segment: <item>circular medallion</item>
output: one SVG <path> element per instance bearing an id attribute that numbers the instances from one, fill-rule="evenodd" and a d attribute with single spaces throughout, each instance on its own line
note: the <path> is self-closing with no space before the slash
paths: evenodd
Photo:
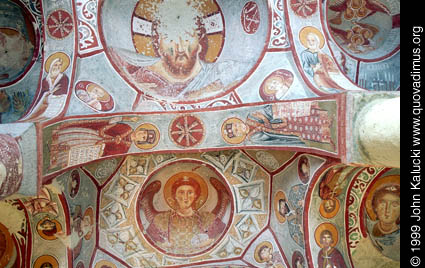
<path id="1" fill-rule="evenodd" d="M 332 198 L 328 199 L 324 199 L 321 203 L 319 209 L 320 214 L 325 218 L 329 219 L 334 217 L 338 213 L 340 206 L 340 202 L 338 198 Z"/>
<path id="2" fill-rule="evenodd" d="M 268 101 L 283 100 L 287 94 L 293 82 L 294 78 L 293 74 L 289 71 L 284 69 L 279 69 L 274 71 L 265 78 L 262 83 L 259 90 L 260 96 L 264 101 Z"/>
<path id="3" fill-rule="evenodd" d="M 286 221 L 286 217 L 289 215 L 290 211 L 289 204 L 288 206 L 288 201 L 284 192 L 280 191 L 277 191 L 274 198 L 274 211 L 277 219 L 279 223 L 283 223 Z"/>
<path id="4" fill-rule="evenodd" d="M 310 166 L 309 161 L 307 157 L 303 155 L 298 160 L 298 176 L 301 181 L 305 184 L 307 184 L 310 179 Z"/>
<path id="5" fill-rule="evenodd" d="M 316 228 L 314 235 L 317 244 L 319 247 L 323 247 L 322 240 L 323 236 L 326 234 L 330 236 L 331 236 L 331 241 L 332 241 L 330 245 L 331 247 L 335 247 L 338 242 L 339 238 L 338 231 L 336 227 L 331 223 L 326 222 L 321 224 Z"/>
<path id="6" fill-rule="evenodd" d="M 242 10 L 241 15 L 241 23 L 244 31 L 248 34 L 252 34 L 256 33 L 259 27 L 260 23 L 260 12 L 257 4 L 253 1 L 248 1 L 245 5 Z"/>
<path id="7" fill-rule="evenodd" d="M 144 150 L 148 150 L 154 148 L 158 143 L 160 139 L 160 133 L 157 127 L 154 125 L 150 123 L 144 123 L 140 125 L 139 125 L 134 132 L 136 137 L 135 145 L 140 149 Z"/>
<path id="8" fill-rule="evenodd" d="M 14 246 L 12 238 L 8 230 L 4 225 L 0 223 L 0 267 L 6 267 L 12 259 L 13 255 Z"/>
<path id="9" fill-rule="evenodd" d="M 54 39 L 60 40 L 66 38 L 73 30 L 74 25 L 73 22 L 71 14 L 66 11 L 67 10 L 57 9 L 49 14 L 47 17 L 46 24 L 46 29 L 49 36 Z"/>
<path id="10" fill-rule="evenodd" d="M 97 262 L 95 266 L 95 268 L 117 268 L 117 266 L 111 262 L 110 261 L 102 260 L 98 262 Z"/>
<path id="11" fill-rule="evenodd" d="M 47 215 L 46 217 L 39 221 L 37 225 L 37 231 L 38 233 L 43 239 L 48 240 L 55 240 L 58 238 L 54 235 L 62 231 L 62 227 L 60 223 L 56 220 L 54 219 L 50 219 Z"/>
<path id="12" fill-rule="evenodd" d="M 89 81 L 79 81 L 75 87 L 75 94 L 79 100 L 89 107 L 97 112 L 107 112 L 113 110 L 114 106 L 114 101 L 112 97 L 104 88 L 97 84 Z"/>
<path id="13" fill-rule="evenodd" d="M 77 194 L 79 190 L 80 186 L 80 175 L 78 170 L 73 170 L 70 175 L 69 182 L 69 194 L 71 198 L 74 198 Z"/>
<path id="14" fill-rule="evenodd" d="M 230 144 L 238 144 L 242 143 L 245 139 L 249 131 L 249 127 L 240 119 L 235 117 L 233 117 L 225 120 L 225 121 L 222 125 L 221 130 L 221 134 L 224 141 Z"/>
<path id="15" fill-rule="evenodd" d="M 204 162 L 196 160 L 180 160 L 168 164 L 154 171 L 147 180 L 139 194 L 136 209 L 139 226 L 146 240 L 154 247 L 166 255 L 186 257 L 200 255 L 214 247 L 224 236 L 231 224 L 233 215 L 233 197 L 224 177 L 215 168 Z"/>
<path id="16" fill-rule="evenodd" d="M 268 14 L 267 4 L 252 1 L 244 8 L 245 3 L 239 2 L 237 8 L 244 12 L 222 12 L 222 9 L 234 10 L 234 3 L 213 0 L 197 1 L 155 1 L 141 0 L 124 4 L 111 0 L 104 0 L 101 5 L 100 36 L 108 58 L 115 69 L 138 93 L 138 102 L 134 104 L 135 109 L 140 109 L 149 102 L 155 102 L 160 105 L 164 101 L 176 103 L 195 103 L 215 99 L 230 93 L 251 74 L 252 70 L 263 56 L 270 26 L 268 20 L 259 21 L 259 14 Z M 225 20 L 238 21 L 242 19 L 243 27 L 235 24 L 229 37 L 225 27 Z M 118 9 L 122 11 L 116 19 Z M 124 20 L 120 17 L 128 17 L 132 19 Z M 123 31 L 116 31 L 117 27 Z"/>
<path id="17" fill-rule="evenodd" d="M 39 257 L 38 257 L 34 263 L 33 267 L 36 268 L 59 268 L 59 264 L 57 260 L 53 256 L 47 255 L 43 255 Z"/>
<path id="18" fill-rule="evenodd" d="M 193 147 L 201 143 L 205 135 L 205 130 L 203 122 L 197 117 L 192 115 L 183 115 L 175 118 L 171 123 L 169 127 L 169 134 L 170 138 L 177 146 L 185 148 Z"/>

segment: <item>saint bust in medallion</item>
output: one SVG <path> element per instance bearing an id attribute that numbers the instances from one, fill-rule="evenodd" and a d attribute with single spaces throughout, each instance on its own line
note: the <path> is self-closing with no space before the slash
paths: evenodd
<path id="1" fill-rule="evenodd" d="M 161 181 L 155 180 L 146 186 L 139 198 L 139 205 L 142 222 L 147 222 L 144 226 L 146 236 L 150 240 L 157 246 L 164 251 L 176 255 L 193 255 L 208 249 L 221 237 L 227 227 L 222 218 L 227 218 L 231 200 L 229 191 L 219 179 L 212 177 L 208 180 L 206 180 L 198 174 L 194 172 L 179 172 L 168 179 L 163 188 L 163 197 L 169 209 L 164 211 L 158 211 L 155 207 L 155 197 L 158 201 L 159 196 L 155 196 L 161 189 Z M 215 207 L 212 210 L 207 208 L 212 206 L 204 206 L 208 199 L 208 184 L 214 188 L 217 195 Z"/>

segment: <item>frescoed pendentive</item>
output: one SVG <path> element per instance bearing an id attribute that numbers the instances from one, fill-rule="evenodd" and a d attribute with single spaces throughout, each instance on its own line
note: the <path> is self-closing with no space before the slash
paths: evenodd
<path id="1" fill-rule="evenodd" d="M 256 2 L 235 1 L 218 4 L 215 0 L 193 1 L 178 1 L 174 0 L 152 1 L 141 0 L 137 2 L 133 1 L 118 4 L 113 1 L 105 1 L 102 5 L 102 29 L 104 33 L 104 43 L 108 57 L 115 68 L 137 91 L 162 100 L 185 101 L 195 101 L 206 98 L 211 99 L 229 92 L 247 75 L 261 56 L 267 34 L 268 21 L 265 17 L 268 11 L 264 1 Z M 115 12 L 118 8 L 120 15 L 131 19 L 119 18 L 112 23 L 111 16 L 117 17 Z M 118 25 L 123 30 L 110 35 L 109 29 Z M 225 21 L 235 21 L 240 22 L 229 25 Z M 238 47 L 238 52 L 234 53 L 233 47 Z"/>
<path id="2" fill-rule="evenodd" d="M 190 160 L 179 160 L 171 163 L 155 171 L 148 179 L 138 197 L 138 207 L 137 211 L 140 227 L 146 239 L 156 248 L 167 255 L 182 256 L 194 256 L 202 253 L 209 249 L 223 237 L 229 227 L 233 212 L 233 198 L 223 176 L 212 167 L 201 161 Z"/>
<path id="3" fill-rule="evenodd" d="M 332 37 L 345 52 L 356 58 L 363 59 L 374 59 L 384 57 L 399 47 L 400 43 L 400 5 L 399 0 L 380 0 L 376 1 L 366 0 L 345 0 L 343 1 L 331 0 L 327 2 L 327 15 L 328 29 Z"/>
<path id="4" fill-rule="evenodd" d="M 35 53 L 38 40 L 37 40 L 33 24 L 34 20 L 30 13 L 19 1 L 7 0 L 1 0 L 0 5 L 0 85 L 11 84 L 21 77 L 31 66 L 35 59 Z"/>

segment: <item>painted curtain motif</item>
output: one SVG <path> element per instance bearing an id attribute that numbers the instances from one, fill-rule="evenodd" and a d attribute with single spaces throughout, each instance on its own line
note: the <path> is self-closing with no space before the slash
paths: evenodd
<path id="1" fill-rule="evenodd" d="M 197 255 L 211 248 L 224 234 L 230 224 L 233 208 L 232 195 L 222 176 L 212 168 L 199 161 L 177 161 L 160 169 L 150 177 L 138 198 L 138 215 L 145 238 L 160 251 L 168 255 L 183 256 L 190 256 Z"/>

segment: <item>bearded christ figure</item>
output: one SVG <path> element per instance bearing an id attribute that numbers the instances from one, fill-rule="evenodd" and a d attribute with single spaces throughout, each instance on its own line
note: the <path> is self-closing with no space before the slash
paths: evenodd
<path id="1" fill-rule="evenodd" d="M 202 96 L 207 96 L 225 90 L 244 75 L 248 70 L 250 64 L 228 60 L 218 60 L 213 63 L 206 61 L 206 55 L 209 49 L 208 42 L 208 34 L 203 20 L 205 16 L 197 3 L 185 1 L 165 0 L 155 5 L 156 9 L 152 23 L 139 17 L 135 21 L 144 24 L 151 24 L 150 30 L 143 33 L 151 38 L 155 57 L 152 57 L 118 48 L 111 48 L 109 52 L 113 61 L 124 75 L 140 89 L 153 95 L 175 99 L 192 99 Z M 220 26 L 214 29 L 215 33 L 224 31 L 219 18 Z M 143 8 L 138 5 L 138 9 Z"/>
<path id="2" fill-rule="evenodd" d="M 166 184 L 163 191 L 170 194 L 165 200 L 171 209 L 167 211 L 160 211 L 156 210 L 153 202 L 155 194 L 161 189 L 161 182 L 157 180 L 149 184 L 143 192 L 139 201 L 140 211 L 147 220 L 148 224 L 146 231 L 147 236 L 157 245 L 162 249 L 173 254 L 193 254 L 209 248 L 221 235 L 224 231 L 226 227 L 222 220 L 230 204 L 230 197 L 226 188 L 218 179 L 211 177 L 209 181 L 215 189 L 217 193 L 217 203 L 215 207 L 212 211 L 200 211 L 199 208 L 206 201 L 207 191 L 206 184 L 200 176 L 191 172 L 180 172 L 169 179 Z"/>

